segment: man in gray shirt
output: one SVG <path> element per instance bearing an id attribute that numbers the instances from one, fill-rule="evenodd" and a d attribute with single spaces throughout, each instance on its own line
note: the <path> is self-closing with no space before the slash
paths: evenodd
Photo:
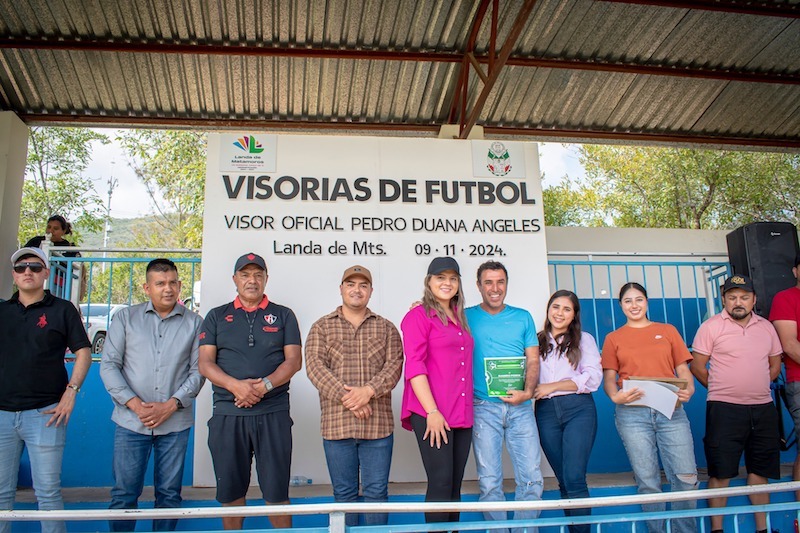
<path id="1" fill-rule="evenodd" d="M 114 403 L 112 419 L 116 423 L 113 463 L 114 486 L 111 491 L 110 509 L 136 509 L 143 489 L 145 473 L 151 451 L 154 455 L 155 508 L 175 508 L 180 506 L 183 471 L 190 429 L 193 423 L 192 404 L 204 381 L 198 370 L 198 347 L 202 318 L 178 303 L 181 284 L 175 264 L 168 259 L 155 259 L 148 264 L 144 289 L 151 301 L 120 310 L 110 325 L 100 366 L 101 377 Z M 177 519 L 153 520 L 153 531 L 174 531 L 177 524 Z M 110 531 L 134 531 L 135 520 L 110 521 Z"/>

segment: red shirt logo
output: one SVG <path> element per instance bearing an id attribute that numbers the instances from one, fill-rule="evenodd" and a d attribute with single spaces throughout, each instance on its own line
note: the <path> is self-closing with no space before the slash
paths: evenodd
<path id="1" fill-rule="evenodd" d="M 230 315 L 226 315 L 224 318 L 226 321 L 230 323 L 233 322 L 233 316 L 231 313 Z"/>
<path id="2" fill-rule="evenodd" d="M 266 323 L 271 325 L 275 323 L 277 320 L 277 316 L 273 315 L 274 314 L 269 314 L 264 316 L 264 321 L 265 319 Z"/>
<path id="3" fill-rule="evenodd" d="M 46 327 L 47 323 L 46 315 L 43 313 L 39 318 L 36 325 L 40 328 L 42 328 L 42 329 Z"/>
<path id="4" fill-rule="evenodd" d="M 199 336 L 200 341 L 201 340 L 205 339 L 206 335 L 206 332 L 201 332 Z"/>

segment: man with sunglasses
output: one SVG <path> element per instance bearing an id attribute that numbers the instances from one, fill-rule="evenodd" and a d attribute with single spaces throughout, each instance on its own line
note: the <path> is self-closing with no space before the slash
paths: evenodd
<path id="1" fill-rule="evenodd" d="M 50 273 L 46 254 L 39 248 L 22 248 L 11 256 L 13 279 L 18 291 L 7 301 L 0 303 L 0 389 L 0 510 L 12 510 L 15 497 L 20 458 L 24 446 L 28 450 L 35 493 L 40 510 L 63 510 L 61 491 L 61 470 L 67 423 L 73 410 L 77 395 L 91 365 L 90 343 L 77 310 L 70 302 L 54 296 L 43 287 Z M 42 532 L 66 532 L 64 521 L 42 521 Z M 63 360 L 68 347 L 76 357 L 71 378 Z M 0 533 L 10 532 L 11 523 L 3 520 L 0 524 Z"/>

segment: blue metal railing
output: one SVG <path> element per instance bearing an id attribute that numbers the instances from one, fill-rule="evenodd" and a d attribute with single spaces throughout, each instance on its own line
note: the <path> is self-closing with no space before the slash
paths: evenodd
<path id="1" fill-rule="evenodd" d="M 554 259 L 555 255 L 550 255 L 549 264 L 551 290 L 566 289 L 576 292 L 581 300 L 584 330 L 592 334 L 601 346 L 606 335 L 626 322 L 616 297 L 617 289 L 628 281 L 637 281 L 646 287 L 650 296 L 649 311 L 651 319 L 672 324 L 678 329 L 687 344 L 691 343 L 698 326 L 709 316 L 722 310 L 719 289 L 730 270 L 729 262 L 722 260 L 700 260 L 692 256 L 677 261 L 672 253 L 663 260 L 598 260 Z M 168 256 L 182 269 L 183 293 L 189 299 L 195 282 L 199 277 L 200 253 L 196 250 L 167 251 L 163 250 L 119 250 L 128 256 L 114 257 L 60 257 L 55 252 L 51 258 L 50 288 L 58 296 L 92 306 L 99 305 L 109 311 L 112 304 L 130 304 L 145 301 L 137 280 L 144 279 L 145 264 L 157 256 Z M 122 270 L 127 273 L 124 280 L 115 279 L 115 270 Z M 148 257 L 129 257 L 131 253 L 148 254 Z M 77 286 L 84 284 L 86 289 L 76 290 Z M 55 283 L 58 278 L 65 280 L 60 284 Z M 119 283 L 125 286 L 120 290 Z"/>
<path id="2" fill-rule="evenodd" d="M 55 255 L 50 257 L 51 271 L 48 286 L 53 294 L 62 298 L 73 300 L 72 296 L 77 284 L 83 283 L 81 267 L 86 270 L 86 294 L 81 296 L 80 300 L 93 301 L 99 301 L 94 296 L 93 287 L 97 277 L 109 278 L 106 294 L 101 298 L 99 302 L 114 303 L 134 303 L 134 293 L 137 286 L 137 280 L 144 279 L 144 271 L 147 263 L 156 257 L 120 257 L 110 258 L 88 257 L 63 257 Z M 126 301 L 110 302 L 114 291 L 113 280 L 115 264 L 127 267 L 128 276 L 126 281 L 127 293 Z M 189 278 L 183 277 L 183 282 L 188 283 L 192 286 L 198 277 L 198 268 L 202 260 L 199 256 L 193 257 L 168 257 L 181 269 L 181 265 L 187 265 L 189 269 Z M 64 278 L 64 284 L 55 283 L 58 278 Z M 96 266 L 103 267 L 98 274 Z M 109 266 L 107 272 L 104 266 Z"/>
<path id="3" fill-rule="evenodd" d="M 177 264 L 183 282 L 182 303 L 193 308 L 197 307 L 193 295 L 194 282 L 199 278 L 200 256 L 199 251 L 176 251 L 128 250 L 122 252 L 128 254 L 147 255 L 143 257 L 99 257 L 95 256 L 77 257 L 64 257 L 59 255 L 57 250 L 51 250 L 52 254 L 50 258 L 51 270 L 48 286 L 54 295 L 72 301 L 81 311 L 83 320 L 89 334 L 93 352 L 96 356 L 101 351 L 106 332 L 116 310 L 122 305 L 129 305 L 147 301 L 140 283 L 145 277 L 146 264 L 156 257 L 167 257 Z"/>
<path id="4" fill-rule="evenodd" d="M 593 335 L 601 347 L 606 335 L 624 324 L 626 320 L 617 299 L 617 291 L 626 281 L 640 282 L 648 290 L 650 319 L 670 323 L 678 329 L 687 344 L 691 342 L 698 327 L 708 316 L 721 312 L 720 287 L 723 279 L 729 275 L 730 267 L 727 261 L 671 260 L 641 261 L 549 259 L 551 288 L 572 290 L 579 296 L 582 306 L 582 324 L 584 329 Z"/>

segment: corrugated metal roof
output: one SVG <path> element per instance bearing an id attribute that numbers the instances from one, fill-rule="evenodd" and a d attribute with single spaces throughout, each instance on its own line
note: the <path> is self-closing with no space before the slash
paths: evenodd
<path id="1" fill-rule="evenodd" d="M 618 139 L 800 147 L 800 0 L 763 1 L 745 9 L 735 0 L 685 2 L 618 0 L 539 0 L 526 20 L 495 82 L 487 65 L 492 42 L 492 1 L 366 0 L 236 0 L 133 0 L 126 2 L 66 0 L 18 0 L 0 9 L 0 108 L 17 112 L 27 123 L 142 125 L 198 127 L 256 127 L 325 130 L 332 128 L 382 130 L 388 133 L 434 134 L 443 123 L 465 121 L 485 85 L 472 66 L 466 82 L 468 98 L 462 115 L 460 75 L 470 52 L 476 56 L 491 88 L 476 121 L 491 135 L 571 138 L 575 140 Z M 494 47 L 497 56 L 527 0 L 499 0 Z M 476 20 L 480 21 L 472 48 L 469 42 Z M 715 10 L 686 8 L 710 3 Z"/>

